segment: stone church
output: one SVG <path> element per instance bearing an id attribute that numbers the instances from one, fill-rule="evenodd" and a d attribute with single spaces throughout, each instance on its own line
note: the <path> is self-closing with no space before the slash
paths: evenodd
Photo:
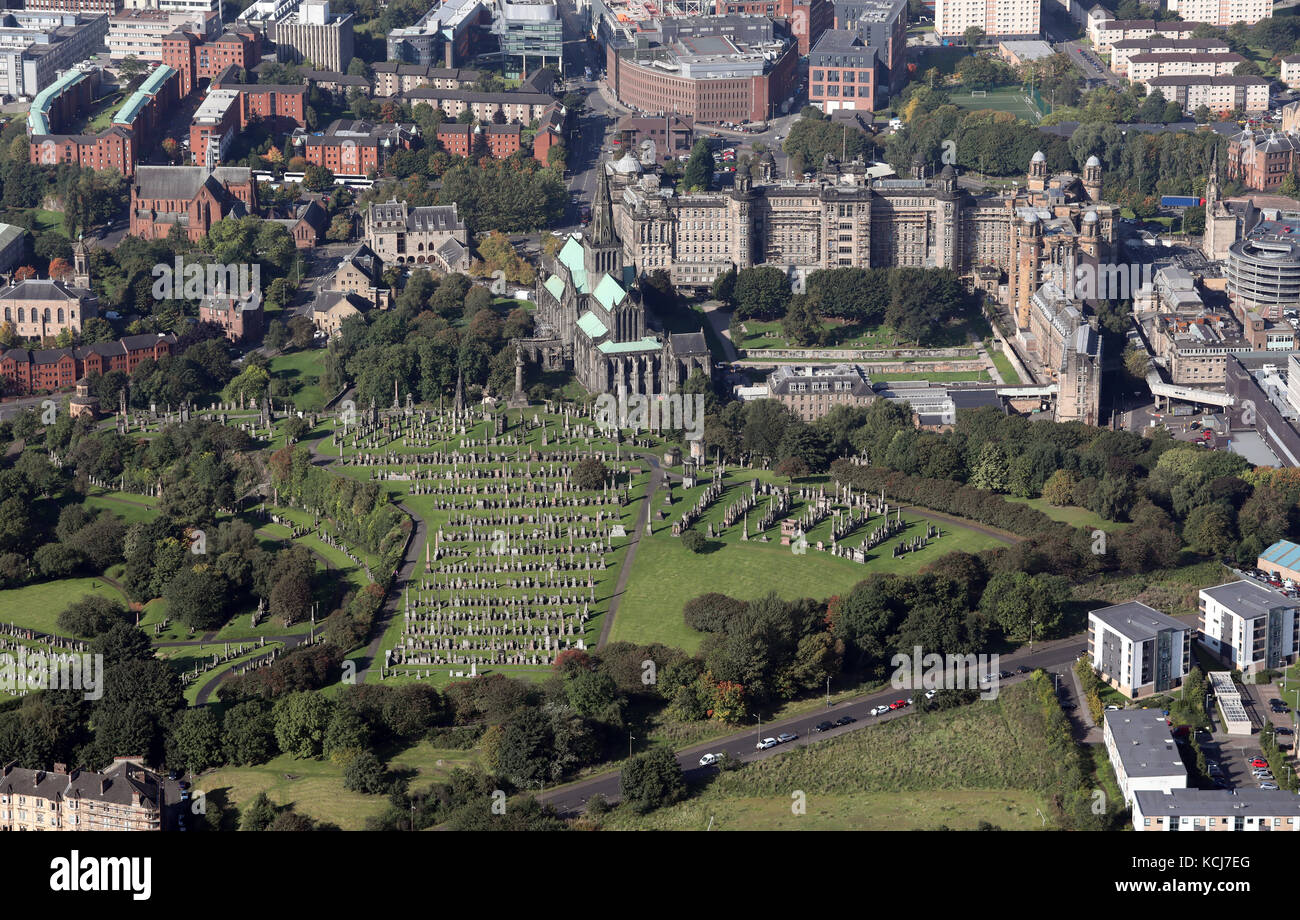
<path id="1" fill-rule="evenodd" d="M 635 270 L 624 262 L 624 247 L 616 233 L 607 172 L 600 168 L 591 221 L 585 232 L 571 235 L 553 259 L 544 259 L 537 287 L 536 336 L 517 343 L 522 350 L 551 369 L 569 368 L 590 393 L 657 395 L 679 392 L 695 371 L 711 375 L 711 357 L 703 332 L 665 334 L 652 329 L 653 321 L 635 288 Z"/>

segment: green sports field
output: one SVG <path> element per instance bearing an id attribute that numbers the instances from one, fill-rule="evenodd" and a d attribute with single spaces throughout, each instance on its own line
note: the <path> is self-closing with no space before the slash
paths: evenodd
<path id="1" fill-rule="evenodd" d="M 1001 87 L 987 91 L 986 95 L 981 97 L 972 95 L 972 91 L 962 87 L 950 89 L 949 94 L 952 103 L 959 107 L 970 110 L 992 110 L 1012 113 L 1019 118 L 1036 124 L 1042 117 L 1039 113 L 1028 101 L 1026 92 L 1021 86 Z"/>

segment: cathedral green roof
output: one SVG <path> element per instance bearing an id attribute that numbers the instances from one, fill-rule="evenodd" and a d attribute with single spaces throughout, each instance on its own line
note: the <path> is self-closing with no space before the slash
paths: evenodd
<path id="1" fill-rule="evenodd" d="M 577 293 L 587 293 L 587 282 L 584 261 L 584 251 L 581 243 L 575 237 L 570 237 L 560 251 L 558 257 L 559 261 L 569 269 Z"/>
<path id="2" fill-rule="evenodd" d="M 545 288 L 554 296 L 557 301 L 563 300 L 564 288 L 563 282 L 557 275 L 551 275 L 544 283 Z"/>
<path id="3" fill-rule="evenodd" d="M 589 311 L 579 318 L 577 322 L 578 327 L 591 339 L 597 339 L 606 334 L 608 330 L 596 315 Z"/>
<path id="4" fill-rule="evenodd" d="M 611 310 L 626 297 L 626 291 L 609 275 L 603 275 L 597 284 L 593 295 L 600 304 L 607 310 Z"/>
<path id="5" fill-rule="evenodd" d="M 621 354 L 648 351 L 660 351 L 661 343 L 654 337 L 646 337 L 636 341 L 622 342 L 605 342 L 597 346 L 599 351 L 604 354 Z"/>

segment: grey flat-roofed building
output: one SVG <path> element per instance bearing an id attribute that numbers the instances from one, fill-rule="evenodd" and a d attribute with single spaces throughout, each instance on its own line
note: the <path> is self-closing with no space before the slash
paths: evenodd
<path id="1" fill-rule="evenodd" d="M 1188 786 L 1188 774 L 1180 753 L 1164 717 L 1159 710 L 1116 710 L 1104 712 L 1103 724 L 1104 742 L 1119 785 L 1127 802 L 1131 805 L 1136 794 L 1148 790 L 1163 792 Z"/>
<path id="2" fill-rule="evenodd" d="M 1297 602 L 1290 597 L 1254 581 L 1244 579 L 1200 590 L 1199 599 L 1199 626 L 1202 636 L 1202 643 L 1226 663 L 1245 672 L 1252 673 L 1262 669 L 1279 668 L 1294 662 L 1300 633 L 1300 619 L 1297 615 Z"/>
<path id="3" fill-rule="evenodd" d="M 1190 666 L 1190 629 L 1181 622 L 1139 602 L 1128 602 L 1089 612 L 1089 650 L 1094 667 L 1106 682 L 1131 699 L 1168 690 L 1180 685 Z"/>
<path id="4" fill-rule="evenodd" d="M 1201 790 L 1188 788 L 1166 791 L 1142 790 L 1135 793 L 1133 805 L 1133 824 L 1136 831 L 1210 830 L 1233 831 L 1300 831 L 1300 797 L 1285 792 L 1244 788 L 1235 790 Z"/>

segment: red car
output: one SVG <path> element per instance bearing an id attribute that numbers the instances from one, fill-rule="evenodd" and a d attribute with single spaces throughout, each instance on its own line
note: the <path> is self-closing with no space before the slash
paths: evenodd
<path id="1" fill-rule="evenodd" d="M 904 708 L 907 704 L 905 700 L 899 699 L 890 704 L 890 709 L 893 710 Z"/>
<path id="2" fill-rule="evenodd" d="M 1254 768 L 1268 768 L 1269 764 L 1264 760 L 1260 758 L 1257 758 L 1251 761 L 1251 766 Z"/>

